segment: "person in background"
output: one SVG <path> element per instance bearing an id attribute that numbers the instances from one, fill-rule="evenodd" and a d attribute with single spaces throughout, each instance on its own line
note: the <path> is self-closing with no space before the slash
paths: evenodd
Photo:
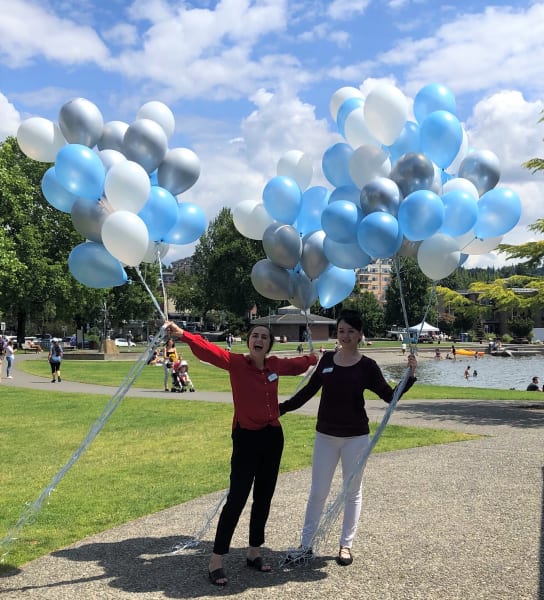
<path id="1" fill-rule="evenodd" d="M 287 401 L 280 403 L 280 415 L 301 407 L 321 390 L 321 397 L 318 412 L 312 464 L 312 480 L 303 529 L 300 549 L 308 555 L 312 553 L 311 543 L 315 535 L 337 465 L 341 461 L 344 484 L 354 471 L 359 458 L 370 444 L 369 421 L 365 408 L 364 391 L 369 389 L 389 404 L 393 400 L 394 390 L 386 381 L 380 368 L 374 360 L 360 354 L 359 347 L 362 337 L 363 322 L 359 312 L 352 310 L 343 310 L 337 319 L 337 336 L 340 347 L 338 351 L 325 353 L 306 385 Z M 361 510 L 362 496 L 361 486 L 363 474 L 362 470 L 353 477 L 345 500 L 342 533 L 340 539 L 340 547 L 337 561 L 340 566 L 350 565 L 353 561 L 351 550 Z M 417 364 L 415 356 L 410 353 L 408 360 L 410 375 L 404 391 L 408 390 L 416 380 L 414 375 Z"/>
<path id="2" fill-rule="evenodd" d="M 54 383 L 56 378 L 57 382 L 61 382 L 60 370 L 63 356 L 63 352 L 62 348 L 57 340 L 54 340 L 51 345 L 48 356 L 48 360 L 51 368 L 52 378 L 51 382 Z"/>
<path id="3" fill-rule="evenodd" d="M 234 410 L 232 425 L 232 446 L 230 486 L 226 502 L 219 517 L 212 554 L 208 569 L 209 580 L 215 585 L 224 586 L 228 581 L 223 568 L 223 556 L 229 552 L 232 537 L 253 485 L 253 499 L 249 529 L 249 544 L 246 561 L 247 566 L 261 572 L 270 572 L 270 566 L 265 564 L 260 554 L 260 546 L 265 542 L 265 528 L 278 475 L 284 441 L 282 428 L 279 421 L 278 388 L 279 377 L 283 375 L 300 375 L 317 362 L 315 354 L 284 358 L 269 355 L 274 339 L 269 328 L 263 325 L 255 325 L 249 330 L 247 340 L 248 354 L 231 352 L 181 328 L 171 322 L 166 324 L 168 333 L 187 343 L 196 357 L 228 372 L 232 391 Z"/>
<path id="4" fill-rule="evenodd" d="M 166 392 L 170 391 L 169 382 L 171 375 L 171 371 L 174 363 L 181 360 L 176 348 L 174 339 L 169 338 L 166 343 L 163 349 L 164 378 L 164 391 Z M 171 391 L 174 391 L 173 387 Z"/>
<path id="5" fill-rule="evenodd" d="M 7 365 L 7 370 L 6 375 L 8 379 L 13 378 L 11 372 L 12 374 L 12 368 L 14 359 L 14 355 L 15 351 L 13 346 L 13 342 L 10 340 L 8 340 L 5 349 L 5 353 Z"/>
<path id="6" fill-rule="evenodd" d="M 539 385 L 539 379 L 537 376 L 533 376 L 531 382 L 528 386 L 527 385 L 526 391 L 542 391 Z"/>
<path id="7" fill-rule="evenodd" d="M 471 365 L 467 366 L 464 372 L 464 376 L 466 380 L 468 380 L 470 375 L 470 366 Z"/>

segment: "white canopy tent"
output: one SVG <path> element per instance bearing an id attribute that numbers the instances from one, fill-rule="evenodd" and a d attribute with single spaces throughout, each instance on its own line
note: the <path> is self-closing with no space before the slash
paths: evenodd
<path id="1" fill-rule="evenodd" d="M 435 327 L 425 321 L 420 323 L 409 328 L 410 333 L 437 333 L 440 331 L 439 328 Z"/>

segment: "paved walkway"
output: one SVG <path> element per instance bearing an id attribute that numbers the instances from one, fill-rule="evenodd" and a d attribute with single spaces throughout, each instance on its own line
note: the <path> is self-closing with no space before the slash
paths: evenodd
<path id="1" fill-rule="evenodd" d="M 222 494 L 217 493 L 156 513 L 94 536 L 25 565 L 17 574 L 0 579 L 0 600 L 28 598 L 46 600 L 141 598 L 147 600 L 170 598 L 213 598 L 227 595 L 250 599 L 420 600 L 544 600 L 543 503 L 544 412 L 542 402 L 531 403 L 401 400 L 390 423 L 453 429 L 484 435 L 479 440 L 372 455 L 365 471 L 363 514 L 354 548 L 355 564 L 343 569 L 334 562 L 338 532 L 333 530 L 324 552 L 307 567 L 275 570 L 270 574 L 255 573 L 244 566 L 248 510 L 244 513 L 225 564 L 230 580 L 226 588 L 213 588 L 205 576 L 213 531 L 206 534 L 202 549 L 172 555 L 171 547 L 184 536 L 193 535 Z M 264 555 L 278 565 L 287 547 L 297 545 L 309 483 L 309 469 L 281 475 L 271 512 Z M 16 371 L 15 378 L 1 383 L 43 389 L 52 387 L 50 381 Z M 115 389 L 63 381 L 56 391 L 114 393 Z M 197 392 L 190 396 L 193 400 L 229 401 L 229 395 Z M 385 406 L 378 402 L 369 402 L 371 420 L 380 420 Z M 165 392 L 131 389 L 129 395 L 161 397 Z M 304 410 L 315 413 L 316 404 L 313 400 Z"/>

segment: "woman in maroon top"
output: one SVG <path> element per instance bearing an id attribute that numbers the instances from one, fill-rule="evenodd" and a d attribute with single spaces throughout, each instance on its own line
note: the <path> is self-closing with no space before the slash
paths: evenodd
<path id="1" fill-rule="evenodd" d="M 312 469 L 312 480 L 299 552 L 295 556 L 309 556 L 312 552 L 311 547 L 331 485 L 336 466 L 341 460 L 344 482 L 354 472 L 359 458 L 369 445 L 369 420 L 365 409 L 364 390 L 369 389 L 389 404 L 393 398 L 394 391 L 385 379 L 380 368 L 374 360 L 360 354 L 359 345 L 362 339 L 362 319 L 357 311 L 345 310 L 339 316 L 337 323 L 338 350 L 334 352 L 325 352 L 308 383 L 290 399 L 280 404 L 280 414 L 295 410 L 303 405 L 321 390 L 321 397 L 318 412 Z M 337 562 L 344 567 L 352 563 L 351 549 L 361 510 L 361 484 L 363 475 L 362 470 L 353 477 L 345 500 L 343 525 Z M 404 391 L 408 390 L 416 380 L 414 374 L 417 363 L 414 355 L 410 355 L 407 362 L 411 372 Z"/>
<path id="2" fill-rule="evenodd" d="M 260 553 L 260 547 L 264 542 L 264 532 L 277 479 L 283 447 L 283 432 L 279 421 L 278 384 L 280 375 L 300 375 L 317 362 L 316 356 L 312 354 L 290 358 L 267 356 L 273 345 L 273 337 L 269 328 L 261 325 L 252 326 L 248 334 L 247 345 L 250 352 L 246 355 L 230 352 L 196 335 L 186 332 L 171 322 L 166 325 L 170 334 L 177 336 L 190 347 L 196 357 L 229 372 L 234 408 L 232 431 L 233 447 L 231 461 L 230 486 L 226 502 L 220 516 L 209 566 L 209 579 L 216 585 L 224 586 L 228 583 L 223 568 L 223 555 L 228 553 L 234 531 L 253 484 L 253 501 L 250 518 L 247 566 L 262 571 L 270 571 L 270 566 L 263 563 Z"/>

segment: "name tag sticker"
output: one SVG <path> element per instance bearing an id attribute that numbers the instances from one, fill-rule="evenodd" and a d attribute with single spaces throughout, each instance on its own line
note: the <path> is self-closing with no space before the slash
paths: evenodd
<path id="1" fill-rule="evenodd" d="M 329 368 L 324 368 L 322 372 L 324 374 L 325 374 L 333 372 L 333 367 L 327 367 Z"/>
<path id="2" fill-rule="evenodd" d="M 278 375 L 276 373 L 272 373 L 268 376 L 268 380 L 271 382 L 272 382 L 278 379 Z"/>

